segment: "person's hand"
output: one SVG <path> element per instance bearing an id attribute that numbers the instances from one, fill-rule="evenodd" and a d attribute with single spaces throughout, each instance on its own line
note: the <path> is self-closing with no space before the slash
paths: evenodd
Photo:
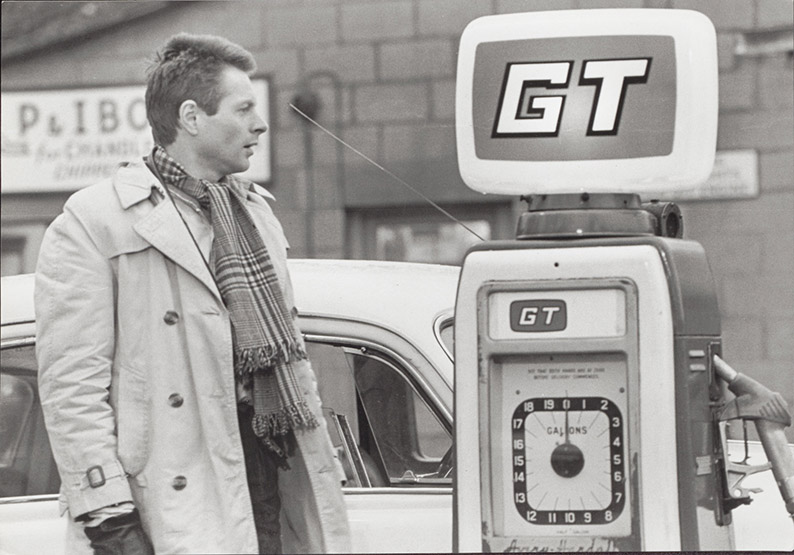
<path id="1" fill-rule="evenodd" d="M 130 513 L 109 518 L 96 526 L 87 526 L 83 529 L 89 539 L 95 555 L 153 555 L 154 551 L 151 543 L 143 529 L 137 508 Z"/>

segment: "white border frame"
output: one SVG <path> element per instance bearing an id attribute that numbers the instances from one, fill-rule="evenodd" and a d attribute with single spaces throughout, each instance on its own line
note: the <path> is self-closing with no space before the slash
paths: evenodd
<path id="1" fill-rule="evenodd" d="M 713 166 L 717 133 L 718 99 L 718 69 L 715 30 L 710 20 L 703 14 L 688 10 L 646 9 L 593 9 L 525 13 L 482 17 L 470 23 L 461 35 L 456 84 L 456 131 L 459 169 L 463 180 L 470 188 L 478 192 L 515 195 L 533 193 L 612 192 L 676 191 L 688 189 L 707 180 Z M 677 100 L 673 149 L 669 155 L 626 159 L 547 161 L 496 161 L 477 158 L 474 143 L 472 106 L 474 65 L 476 48 L 480 43 L 527 39 L 608 35 L 672 35 L 675 44 Z"/>

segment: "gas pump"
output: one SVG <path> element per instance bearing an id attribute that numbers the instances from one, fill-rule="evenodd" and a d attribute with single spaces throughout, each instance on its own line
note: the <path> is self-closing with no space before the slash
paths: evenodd
<path id="1" fill-rule="evenodd" d="M 456 304 L 455 341 L 455 417 L 456 463 L 453 550 L 462 551 L 732 550 L 731 510 L 749 500 L 739 481 L 759 469 L 731 463 L 726 456 L 725 421 L 735 418 L 755 419 L 789 512 L 794 513 L 794 466 L 781 429 L 791 423 L 783 398 L 733 371 L 722 358 L 719 308 L 705 252 L 698 243 L 682 239 L 682 216 L 674 203 L 642 202 L 641 195 L 661 190 L 674 193 L 705 181 L 713 165 L 717 123 L 717 65 L 714 27 L 705 16 L 688 10 L 578 10 L 481 17 L 464 30 L 459 51 L 456 116 L 459 168 L 468 187 L 483 193 L 522 195 L 528 206 L 518 223 L 516 240 L 488 242 L 473 247 L 464 259 Z M 739 396 L 730 402 L 728 388 Z"/>

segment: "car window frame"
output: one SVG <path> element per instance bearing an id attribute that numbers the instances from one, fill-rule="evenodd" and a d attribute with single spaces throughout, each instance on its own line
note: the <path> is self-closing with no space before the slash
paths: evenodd
<path id="1" fill-rule="evenodd" d="M 334 316 L 300 312 L 299 325 L 305 340 L 347 346 L 358 345 L 369 348 L 391 359 L 405 372 L 404 376 L 449 433 L 454 447 L 454 433 L 452 415 L 452 390 L 440 371 L 424 353 L 420 352 L 414 344 L 397 332 L 377 323 Z M 452 482 L 443 484 L 418 484 L 405 487 L 397 486 L 355 487 L 343 486 L 343 492 L 347 495 L 365 495 L 375 493 L 384 493 L 393 495 L 414 494 L 449 494 L 452 490 Z"/>
<path id="2" fill-rule="evenodd" d="M 22 347 L 35 347 L 35 325 L 33 321 L 29 320 L 21 320 L 2 325 L 0 329 L 0 351 Z M 0 505 L 8 505 L 22 503 L 48 501 L 57 501 L 60 494 L 58 491 L 53 493 L 0 497 Z M 32 370 L 31 374 L 35 375 L 36 383 L 38 389 L 38 373 Z"/>
<path id="3" fill-rule="evenodd" d="M 360 351 L 363 355 L 372 357 L 380 360 L 391 367 L 407 381 L 413 391 L 429 409 L 449 435 L 454 446 L 454 433 L 451 418 L 439 409 L 442 405 L 439 397 L 427 389 L 427 384 L 421 384 L 423 380 L 415 378 L 421 374 L 411 367 L 408 361 L 398 353 L 379 343 L 359 338 L 351 338 L 340 334 L 332 335 L 322 335 L 311 333 L 303 333 L 304 340 L 313 343 L 320 343 L 340 348 L 346 353 Z M 419 482 L 408 484 L 396 485 L 392 483 L 388 486 L 370 486 L 362 485 L 352 488 L 348 486 L 342 489 L 346 491 L 362 488 L 366 489 L 393 490 L 404 491 L 413 484 L 422 490 L 434 487 L 451 488 L 451 483 L 429 485 Z M 345 445 L 345 451 L 355 456 L 359 449 L 355 444 L 351 444 L 345 440 L 345 434 L 341 434 Z M 369 475 L 360 475 L 355 479 L 361 484 L 370 484 L 372 480 Z"/>
<path id="4" fill-rule="evenodd" d="M 398 364 L 416 392 L 421 397 L 452 437 L 454 447 L 454 435 L 452 413 L 452 390 L 439 369 L 406 337 L 380 324 L 341 317 L 309 313 L 299 315 L 299 324 L 305 339 L 326 343 L 335 341 L 340 344 L 367 347 L 386 356 Z M 2 350 L 18 347 L 35 346 L 35 322 L 28 320 L 3 324 L 0 345 Z M 428 486 L 412 487 L 342 487 L 345 495 L 363 495 L 376 493 L 401 495 L 408 494 L 449 494 L 452 488 L 452 483 Z M 58 500 L 59 493 L 0 498 L 0 504 Z M 451 318 L 450 313 L 446 313 L 435 319 L 445 324 Z M 440 348 L 449 356 L 448 351 L 437 334 Z M 436 334 L 436 328 L 434 324 L 432 333 Z"/>
<path id="5" fill-rule="evenodd" d="M 433 324 L 433 329 L 436 339 L 449 360 L 454 363 L 454 311 L 448 310 L 436 317 Z M 443 334 L 449 328 L 453 328 L 453 337 L 452 344 L 448 344 L 443 338 Z"/>
<path id="6" fill-rule="evenodd" d="M 301 313 L 299 317 L 299 326 L 305 339 L 324 342 L 328 339 L 340 342 L 353 342 L 382 352 L 405 369 L 411 382 L 417 386 L 425 398 L 438 411 L 447 430 L 452 430 L 453 417 L 452 412 L 452 386 L 448 384 L 441 371 L 431 362 L 431 358 L 422 353 L 412 342 L 398 333 L 380 324 L 334 316 Z"/>

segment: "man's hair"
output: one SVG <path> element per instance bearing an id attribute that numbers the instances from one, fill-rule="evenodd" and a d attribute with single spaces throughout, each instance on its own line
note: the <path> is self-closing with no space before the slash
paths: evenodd
<path id="1" fill-rule="evenodd" d="M 145 96 L 146 110 L 155 143 L 164 146 L 170 145 L 176 138 L 180 105 L 186 100 L 193 99 L 203 111 L 210 115 L 216 114 L 221 98 L 220 81 L 221 75 L 226 68 L 233 67 L 250 74 L 257 68 L 252 54 L 240 46 L 221 37 L 210 35 L 195 35 L 181 33 L 172 37 L 157 54 L 147 73 L 147 86 Z"/>

